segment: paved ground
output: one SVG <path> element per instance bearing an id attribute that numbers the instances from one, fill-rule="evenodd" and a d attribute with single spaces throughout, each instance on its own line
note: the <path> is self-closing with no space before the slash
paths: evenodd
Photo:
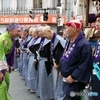
<path id="1" fill-rule="evenodd" d="M 29 92 L 27 88 L 24 84 L 25 84 L 24 80 L 22 79 L 21 78 L 18 72 L 12 72 L 10 75 L 11 82 L 10 83 L 10 90 L 9 91 L 12 97 L 12 100 L 39 100 L 39 98 L 37 98 L 35 94 Z"/>
<path id="2" fill-rule="evenodd" d="M 41 100 L 37 97 L 36 96 L 36 95 L 32 93 L 29 92 L 27 88 L 24 84 L 25 84 L 24 80 L 21 78 L 19 72 L 15 72 L 13 71 L 10 75 L 10 90 L 9 91 L 12 97 L 12 100 Z M 54 84 L 56 81 L 56 74 L 57 74 L 55 70 L 54 71 L 54 82 L 55 80 Z"/>
<path id="3" fill-rule="evenodd" d="M 12 97 L 12 100 L 41 100 L 37 97 L 36 96 L 36 95 L 32 93 L 29 92 L 27 88 L 24 84 L 25 84 L 24 80 L 21 78 L 19 72 L 15 72 L 13 71 L 10 75 L 10 82 L 11 80 L 10 85 L 10 90 L 9 91 Z M 56 76 L 57 74 L 55 70 L 53 70 L 54 72 L 54 80 L 55 82 L 53 83 L 56 83 Z M 93 100 L 91 99 L 85 98 L 84 100 Z"/>

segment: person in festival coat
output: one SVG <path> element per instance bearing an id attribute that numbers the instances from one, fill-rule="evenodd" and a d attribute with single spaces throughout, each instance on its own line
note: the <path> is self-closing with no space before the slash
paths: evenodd
<path id="1" fill-rule="evenodd" d="M 23 45 L 22 43 L 23 47 L 23 49 L 22 50 L 23 54 L 22 63 L 23 63 L 22 70 L 22 78 L 25 80 L 26 75 L 25 77 L 26 73 L 27 65 L 28 62 L 27 61 L 28 54 L 27 56 L 27 46 L 31 38 L 28 31 L 29 31 L 28 28 L 26 28 L 23 33 L 23 34 L 25 38 L 23 41 Z"/>
<path id="2" fill-rule="evenodd" d="M 60 59 L 63 52 L 65 46 L 66 40 L 65 40 L 60 36 L 56 33 L 54 32 L 53 31 L 50 26 L 45 26 L 43 29 L 43 33 L 44 37 L 51 40 L 50 47 L 50 61 L 52 66 L 54 66 L 54 67 L 57 71 L 59 74 L 60 76 L 60 72 L 59 67 L 60 69 L 59 65 Z M 58 90 L 63 90 L 60 88 L 58 89 L 58 82 L 56 83 L 55 94 L 55 100 L 62 100 L 63 97 L 61 96 L 64 96 L 62 92 L 63 91 L 59 91 L 59 92 L 58 94 Z M 55 74 L 55 71 L 54 72 Z"/>
<path id="3" fill-rule="evenodd" d="M 63 90 L 66 95 L 64 99 L 62 100 L 81 100 L 81 99 L 80 95 L 74 94 L 77 93 L 79 94 L 85 87 L 89 82 L 92 70 L 92 65 L 93 61 L 92 56 L 92 50 L 91 46 L 87 40 L 85 38 L 81 32 L 82 26 L 81 22 L 78 20 L 73 20 L 71 21 L 66 23 L 66 24 L 68 28 L 67 27 L 67 32 L 69 40 L 66 44 L 64 52 L 62 58 L 61 56 L 60 65 L 61 74 L 63 78 Z"/>
<path id="4" fill-rule="evenodd" d="M 19 41 L 20 45 L 19 48 L 20 52 L 19 61 L 19 69 L 20 75 L 23 79 L 22 74 L 22 73 L 23 61 L 22 63 L 23 55 L 23 51 L 22 50 L 24 46 L 23 47 L 23 42 L 25 38 L 24 34 L 23 36 L 23 30 L 21 36 L 21 37 Z"/>
<path id="5" fill-rule="evenodd" d="M 37 88 L 37 65 L 34 64 L 35 54 L 36 56 L 36 50 L 37 50 L 40 43 L 40 39 L 41 39 L 38 35 L 37 28 L 39 27 L 35 26 L 35 28 L 33 27 L 32 26 L 29 30 L 29 35 L 31 31 L 32 33 L 32 38 L 28 45 L 27 46 L 29 55 L 28 56 L 28 64 L 27 75 L 27 79 L 26 86 L 29 88 L 30 92 L 36 92 Z"/>
<path id="6" fill-rule="evenodd" d="M 20 45 L 19 40 L 20 37 L 16 38 L 15 39 L 15 44 L 14 57 L 14 62 L 13 67 L 14 71 L 18 71 L 19 67 L 19 57 L 20 53 L 19 48 Z"/>
<path id="7" fill-rule="evenodd" d="M 38 65 L 38 90 L 40 95 L 40 99 L 43 100 L 55 99 L 54 98 L 54 86 L 53 75 L 53 71 L 52 67 L 54 66 L 51 65 L 50 58 L 50 45 L 51 41 L 50 39 L 46 39 L 43 34 L 43 30 L 44 26 L 40 26 L 38 29 L 38 33 L 41 38 L 40 44 L 38 50 L 36 51 L 37 55 Z"/>
<path id="8" fill-rule="evenodd" d="M 63 100 L 63 99 L 65 95 L 65 94 L 62 89 L 63 85 L 63 77 L 61 75 L 60 69 L 55 70 L 57 71 L 57 76 L 56 83 L 55 96 L 55 100 Z M 63 28 L 59 33 L 59 35 L 65 39 L 67 42 L 67 34 L 65 34 L 65 30 Z"/>
<path id="9" fill-rule="evenodd" d="M 100 50 L 100 38 L 98 38 L 94 52 L 93 57 L 93 65 L 92 78 L 92 91 L 96 94 L 94 95 L 93 96 L 93 100 L 99 100 L 100 98 L 100 73 L 99 75 L 100 71 L 100 52 L 99 54 Z M 97 29 L 97 33 L 100 34 L 100 15 L 99 15 L 96 20 L 96 25 L 95 25 Z"/>
<path id="10" fill-rule="evenodd" d="M 9 24 L 5 32 L 1 35 L 0 36 L 0 99 L 3 100 L 12 100 L 12 99 L 9 93 L 8 94 L 9 84 L 10 83 L 9 80 L 10 82 L 9 76 L 9 72 L 10 72 L 12 71 L 13 61 L 14 56 L 15 42 L 14 38 L 18 38 L 16 37 L 20 36 L 21 30 L 21 28 L 19 24 L 15 23 L 10 23 L 12 24 Z"/>
<path id="11" fill-rule="evenodd" d="M 25 74 L 26 62 L 24 62 L 26 59 L 27 53 L 27 49 L 26 48 L 29 41 L 31 37 L 30 37 L 28 33 L 28 29 L 23 29 L 23 31 L 21 35 L 20 44 L 20 48 L 19 46 L 20 52 L 20 60 L 19 58 L 20 62 L 19 71 L 22 79 L 25 79 Z"/>

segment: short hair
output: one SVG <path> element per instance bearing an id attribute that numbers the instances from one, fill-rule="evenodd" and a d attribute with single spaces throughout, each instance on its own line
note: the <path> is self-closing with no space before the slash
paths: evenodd
<path id="1" fill-rule="evenodd" d="M 40 26 L 39 28 L 38 26 L 38 31 L 41 30 L 43 30 L 44 26 Z"/>
<path id="2" fill-rule="evenodd" d="M 34 31 L 34 27 L 30 27 L 29 29 L 29 33 Z"/>
<path id="3" fill-rule="evenodd" d="M 28 33 L 29 32 L 29 28 L 27 28 L 23 30 L 25 31 L 23 32 L 27 32 Z"/>
<path id="4" fill-rule="evenodd" d="M 38 35 L 38 27 L 32 27 L 29 29 L 29 33 L 32 32 L 33 33 L 37 33 Z"/>
<path id="5" fill-rule="evenodd" d="M 50 26 L 49 25 L 45 25 L 47 26 L 44 26 L 43 31 L 48 30 L 52 30 Z"/>
<path id="6" fill-rule="evenodd" d="M 35 27 L 33 31 L 34 32 L 38 34 L 38 27 Z"/>

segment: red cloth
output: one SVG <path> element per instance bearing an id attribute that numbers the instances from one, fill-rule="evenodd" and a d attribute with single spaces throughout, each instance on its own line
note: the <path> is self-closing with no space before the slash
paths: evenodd
<path id="1" fill-rule="evenodd" d="M 71 20 L 71 21 L 66 23 L 67 26 L 71 26 L 77 28 L 82 29 L 82 23 L 78 20 Z"/>

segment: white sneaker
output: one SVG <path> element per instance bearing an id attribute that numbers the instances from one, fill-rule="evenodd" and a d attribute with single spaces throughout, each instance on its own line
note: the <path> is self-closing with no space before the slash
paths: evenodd
<path id="1" fill-rule="evenodd" d="M 14 69 L 15 72 L 19 70 L 18 69 Z"/>
<path id="2" fill-rule="evenodd" d="M 31 93 L 35 93 L 35 91 L 31 90 L 30 91 Z"/>

